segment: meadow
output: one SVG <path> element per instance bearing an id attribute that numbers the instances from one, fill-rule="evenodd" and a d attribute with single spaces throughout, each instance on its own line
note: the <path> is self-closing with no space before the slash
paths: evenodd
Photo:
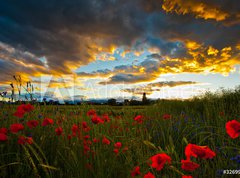
<path id="1" fill-rule="evenodd" d="M 240 128 L 240 86 L 234 90 L 223 90 L 217 93 L 207 93 L 200 97 L 189 100 L 161 100 L 152 105 L 142 106 L 100 106 L 90 105 L 68 106 L 45 106 L 25 104 L 19 105 L 1 104 L 0 116 L 0 177 L 24 178 L 39 177 L 49 178 L 53 177 L 88 178 L 119 178 L 138 177 L 151 178 L 155 177 L 164 178 L 192 177 L 201 178 L 228 177 L 238 177 L 240 172 L 225 172 L 223 170 L 240 170 L 240 144 L 239 140 Z M 232 173 L 236 175 L 226 175 Z"/>

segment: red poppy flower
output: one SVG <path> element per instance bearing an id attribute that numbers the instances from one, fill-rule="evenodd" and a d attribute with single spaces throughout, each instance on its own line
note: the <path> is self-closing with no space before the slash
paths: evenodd
<path id="1" fill-rule="evenodd" d="M 184 170 L 189 171 L 193 171 L 199 167 L 200 165 L 189 160 L 181 160 L 182 166 L 180 167 Z"/>
<path id="2" fill-rule="evenodd" d="M 163 117 L 163 119 L 168 120 L 166 119 L 171 119 L 171 115 L 169 114 L 164 114 Z"/>
<path id="3" fill-rule="evenodd" d="M 89 132 L 91 129 L 92 128 L 88 127 L 83 129 L 85 132 Z"/>
<path id="4" fill-rule="evenodd" d="M 114 149 L 113 151 L 117 156 L 119 154 L 119 150 L 118 149 Z"/>
<path id="5" fill-rule="evenodd" d="M 104 122 L 101 118 L 96 115 L 94 115 L 91 119 L 91 121 L 95 124 L 104 123 Z"/>
<path id="6" fill-rule="evenodd" d="M 185 149 L 185 154 L 187 158 L 187 160 L 190 160 L 191 156 L 196 157 L 196 158 L 199 157 L 203 159 L 207 159 L 212 158 L 216 156 L 216 153 L 212 151 L 209 147 L 205 146 L 200 146 L 193 144 L 188 144 Z"/>
<path id="7" fill-rule="evenodd" d="M 84 138 L 86 140 L 90 138 L 90 135 L 85 135 Z"/>
<path id="8" fill-rule="evenodd" d="M 22 145 L 21 144 L 23 145 L 24 143 L 25 145 L 26 141 L 24 136 L 19 136 L 18 139 L 18 144 Z"/>
<path id="9" fill-rule="evenodd" d="M 25 139 L 26 143 L 31 144 L 33 143 L 33 141 L 32 137 L 26 137 Z"/>
<path id="10" fill-rule="evenodd" d="M 90 131 L 90 127 L 86 124 L 88 123 L 84 121 L 83 123 L 82 121 L 82 126 L 84 131 L 86 132 Z"/>
<path id="11" fill-rule="evenodd" d="M 17 124 L 13 124 L 10 126 L 10 130 L 12 133 L 16 133 L 22 130 L 24 130 L 24 126 L 22 124 L 16 123 Z"/>
<path id="12" fill-rule="evenodd" d="M 90 151 L 90 147 L 86 145 L 84 145 L 84 154 L 86 154 Z"/>
<path id="13" fill-rule="evenodd" d="M 91 116 L 96 115 L 96 111 L 92 109 L 87 112 L 87 116 Z"/>
<path id="14" fill-rule="evenodd" d="M 67 137 L 68 140 L 71 140 L 72 139 L 72 135 L 69 134 Z"/>
<path id="15" fill-rule="evenodd" d="M 17 111 L 21 111 L 21 110 L 25 112 L 24 108 L 25 104 L 22 104 L 17 107 Z"/>
<path id="16" fill-rule="evenodd" d="M 22 144 L 23 145 L 27 143 L 30 144 L 34 143 L 33 142 L 33 141 L 32 137 L 19 136 L 18 139 L 18 144 Z"/>
<path id="17" fill-rule="evenodd" d="M 34 110 L 34 106 L 33 106 L 30 104 L 24 104 L 22 105 L 21 105 L 23 110 L 26 112 L 30 112 Z"/>
<path id="18" fill-rule="evenodd" d="M 103 114 L 102 116 L 102 120 L 106 122 L 109 122 L 110 120 L 109 116 L 107 114 Z"/>
<path id="19" fill-rule="evenodd" d="M 55 129 L 55 131 L 58 136 L 62 134 L 63 130 L 61 127 L 59 127 Z"/>
<path id="20" fill-rule="evenodd" d="M 23 117 L 25 113 L 25 111 L 23 110 L 18 110 L 14 113 L 14 117 L 15 116 L 19 118 L 23 118 Z"/>
<path id="21" fill-rule="evenodd" d="M 98 143 L 100 140 L 96 138 L 94 138 L 93 141 L 94 143 Z"/>
<path id="22" fill-rule="evenodd" d="M 171 157 L 170 157 L 166 154 L 164 153 L 159 154 L 155 155 L 150 158 L 152 161 L 151 167 L 156 168 L 157 171 L 160 171 L 162 168 L 163 170 L 163 168 L 166 163 L 171 164 Z"/>
<path id="23" fill-rule="evenodd" d="M 155 178 L 155 176 L 150 172 L 149 172 L 143 176 L 145 177 L 143 178 Z"/>
<path id="24" fill-rule="evenodd" d="M 134 177 L 141 174 L 140 169 L 139 165 L 138 167 L 137 165 L 131 172 L 131 176 Z"/>
<path id="25" fill-rule="evenodd" d="M 90 140 L 85 140 L 87 139 L 83 140 L 83 144 L 87 145 L 91 145 L 92 143 L 92 141 Z"/>
<path id="26" fill-rule="evenodd" d="M 115 148 L 121 148 L 122 147 L 122 143 L 120 142 L 116 142 L 114 145 Z"/>
<path id="27" fill-rule="evenodd" d="M 36 120 L 31 120 L 27 122 L 27 125 L 30 129 L 36 127 L 38 125 L 38 121 Z"/>
<path id="28" fill-rule="evenodd" d="M 85 128 L 87 128 L 88 127 L 87 122 L 83 121 L 82 123 L 82 127 Z"/>
<path id="29" fill-rule="evenodd" d="M 105 137 L 103 137 L 102 142 L 102 143 L 106 145 L 110 145 L 110 140 L 109 140 Z"/>
<path id="30" fill-rule="evenodd" d="M 79 131 L 79 127 L 75 124 L 74 123 L 71 129 L 73 134 L 76 135 L 76 133 Z"/>
<path id="31" fill-rule="evenodd" d="M 141 115 L 137 115 L 134 119 L 136 122 L 141 123 L 143 122 L 143 116 Z"/>
<path id="32" fill-rule="evenodd" d="M 8 139 L 6 134 L 2 133 L 0 133 L 0 141 L 7 141 Z"/>
<path id="33" fill-rule="evenodd" d="M 190 175 L 183 175 L 182 178 L 194 178 Z"/>
<path id="34" fill-rule="evenodd" d="M 20 118 L 22 118 L 26 112 L 30 112 L 34 110 L 34 106 L 33 106 L 30 104 L 23 104 L 19 106 L 18 105 L 17 110 L 14 114 L 16 116 Z"/>
<path id="35" fill-rule="evenodd" d="M 7 134 L 8 131 L 7 128 L 0 128 L 0 133 Z"/>
<path id="36" fill-rule="evenodd" d="M 53 120 L 49 118 L 45 118 L 42 123 L 42 126 L 52 125 L 54 122 Z"/>
<path id="37" fill-rule="evenodd" d="M 240 122 L 236 121 L 237 120 L 233 120 L 226 123 L 226 131 L 229 136 L 234 139 L 238 137 L 240 134 Z"/>

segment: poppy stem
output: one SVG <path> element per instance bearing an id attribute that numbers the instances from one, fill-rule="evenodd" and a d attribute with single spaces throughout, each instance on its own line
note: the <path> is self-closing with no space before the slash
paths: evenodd
<path id="1" fill-rule="evenodd" d="M 180 171 L 175 167 L 173 166 L 169 166 L 169 168 L 181 175 L 184 176 L 182 175 L 186 175 Z"/>

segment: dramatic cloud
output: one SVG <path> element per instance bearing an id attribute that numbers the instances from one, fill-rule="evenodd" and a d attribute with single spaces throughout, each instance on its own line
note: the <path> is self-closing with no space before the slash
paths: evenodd
<path id="1" fill-rule="evenodd" d="M 92 77 L 93 78 L 101 76 L 101 77 L 106 76 L 106 77 L 110 75 L 111 75 L 111 73 L 112 71 L 108 69 L 104 69 L 106 70 L 98 70 L 91 72 L 93 73 L 80 72 L 76 73 L 82 78 L 91 78 Z"/>
<path id="2" fill-rule="evenodd" d="M 148 95 L 152 94 L 152 93 L 157 91 L 161 91 L 161 88 L 166 87 L 172 87 L 188 85 L 192 85 L 199 84 L 198 82 L 190 81 L 164 81 L 166 82 L 161 82 L 149 83 L 145 85 L 140 86 L 132 88 L 128 88 L 121 90 L 121 91 L 134 94 L 137 95 L 143 95 L 143 93 L 146 93 Z"/>
<path id="3" fill-rule="evenodd" d="M 164 82 L 159 82 L 147 84 L 153 87 L 161 87 L 159 88 L 164 87 L 172 87 L 184 85 L 189 85 L 198 84 L 198 82 L 190 81 L 168 81 Z"/>
<path id="4" fill-rule="evenodd" d="M 224 75 L 228 75 L 228 73 L 235 70 L 234 67 L 236 64 L 240 64 L 240 55 L 238 47 L 226 47 L 219 50 L 211 46 L 202 45 L 197 43 L 193 41 L 186 41 L 183 47 L 185 51 L 185 57 L 180 58 L 176 57 L 171 57 L 171 55 L 152 54 L 147 57 L 144 61 L 139 63 L 135 65 L 123 65 L 115 67 L 111 72 L 107 69 L 90 73 L 79 73 L 79 76 L 95 77 L 102 78 L 109 78 L 99 83 L 100 84 L 104 85 L 111 84 L 132 84 L 144 82 L 150 82 L 156 80 L 162 74 L 173 73 L 171 74 L 182 73 L 220 73 Z"/>
<path id="5" fill-rule="evenodd" d="M 10 46 L 0 42 L 0 66 L 1 70 L 0 74 L 0 81 L 8 81 L 14 79 L 11 77 L 17 73 L 21 73 L 21 74 L 24 80 L 28 78 L 27 74 L 29 73 L 33 73 L 37 75 L 44 73 L 49 73 L 42 62 L 36 58 L 36 56 L 30 53 L 21 51 L 11 47 Z"/>
<path id="6" fill-rule="evenodd" d="M 21 74 L 23 78 L 36 77 L 42 74 L 58 76 L 64 74 L 76 74 L 76 69 L 97 60 L 117 60 L 116 49 L 122 48 L 121 58 L 126 58 L 125 54 L 132 50 L 134 54 L 132 58 L 137 57 L 146 52 L 150 53 L 145 60 L 133 65 L 120 65 L 111 70 L 107 68 L 103 70 L 97 69 L 93 72 L 78 72 L 78 76 L 84 78 L 99 78 L 102 85 L 123 83 L 132 84 L 155 81 L 161 74 L 172 73 L 219 73 L 227 75 L 234 70 L 234 66 L 240 63 L 240 1 L 227 0 L 221 1 L 192 0 L 188 1 L 180 0 L 130 0 L 105 0 L 101 1 L 95 0 L 90 1 L 78 0 L 64 0 L 57 2 L 44 0 L 40 1 L 22 0 L 0 1 L 0 82 L 6 84 L 14 74 Z M 56 82 L 51 84 L 52 88 L 59 86 L 62 82 Z"/>
<path id="7" fill-rule="evenodd" d="M 71 1 L 65 0 L 57 3 L 46 1 L 40 1 L 34 2 L 26 0 L 22 1 L 2 1 L 0 8 L 0 40 L 15 49 L 26 51 L 38 57 L 46 57 L 50 72 L 65 73 L 70 73 L 81 65 L 85 65 L 92 61 L 96 60 L 96 56 L 100 53 L 105 52 L 112 52 L 112 47 L 119 45 L 129 45 L 138 37 L 143 33 L 143 24 L 140 22 L 145 18 L 137 9 L 133 14 L 132 9 L 136 8 L 134 1 L 130 2 L 126 1 L 122 2 L 116 1 Z M 21 62 L 27 62 L 21 60 Z"/>
<path id="8" fill-rule="evenodd" d="M 124 84 L 135 83 L 139 82 L 148 81 L 148 77 L 143 75 L 139 75 L 125 74 L 117 74 L 113 76 L 107 81 L 100 82 L 98 83 L 103 85 L 112 84 Z"/>
<path id="9" fill-rule="evenodd" d="M 157 11 L 162 9 L 167 12 L 175 13 L 181 15 L 191 15 L 196 18 L 201 18 L 206 20 L 210 20 L 221 21 L 228 24 L 235 24 L 240 22 L 240 15 L 239 13 L 240 9 L 239 2 L 237 1 L 223 0 L 225 1 L 212 0 L 208 1 L 204 0 L 194 0 L 189 1 L 179 0 L 150 0 L 145 2 L 145 6 L 148 11 L 157 10 Z"/>
<path id="10" fill-rule="evenodd" d="M 167 0 L 163 3 L 162 7 L 165 11 L 169 12 L 173 12 L 173 11 L 179 14 L 193 14 L 196 18 L 213 19 L 217 21 L 222 21 L 229 17 L 230 15 L 219 7 L 218 5 L 201 1 L 189 1 L 187 2 L 183 0 Z"/>

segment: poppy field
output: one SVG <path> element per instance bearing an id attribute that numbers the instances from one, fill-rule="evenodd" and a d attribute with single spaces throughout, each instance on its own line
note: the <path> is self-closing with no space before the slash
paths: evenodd
<path id="1" fill-rule="evenodd" d="M 144 106 L 105 106 L 83 105 L 76 106 L 42 105 L 25 103 L 18 105 L 2 104 L 0 112 L 0 177 L 66 177 L 87 178 L 91 177 L 102 178 L 118 177 L 123 178 L 132 177 L 155 178 L 189 178 L 194 177 L 199 178 L 230 177 L 239 176 L 236 170 L 240 170 L 240 146 L 239 142 L 240 126 L 240 91 L 234 91 L 220 96 L 213 94 L 207 94 L 203 97 L 185 101 L 171 100 L 162 100 L 152 105 Z M 234 175 L 228 175 L 223 170 L 235 170 Z"/>

